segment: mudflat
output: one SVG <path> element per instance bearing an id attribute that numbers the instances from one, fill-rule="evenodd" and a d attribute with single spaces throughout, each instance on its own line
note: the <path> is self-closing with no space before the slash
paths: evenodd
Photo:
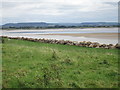
<path id="1" fill-rule="evenodd" d="M 79 34 L 75 33 L 71 34 L 72 33 L 68 33 L 66 34 L 42 34 L 45 35 L 57 35 L 68 36 L 81 37 L 95 38 L 108 39 L 118 39 L 118 37 L 120 34 L 120 33 L 80 33 L 82 34 L 78 33 Z"/>

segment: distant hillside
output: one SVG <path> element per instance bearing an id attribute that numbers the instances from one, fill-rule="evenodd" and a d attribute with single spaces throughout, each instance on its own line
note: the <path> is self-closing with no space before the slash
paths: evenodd
<path id="1" fill-rule="evenodd" d="M 86 23 L 81 23 L 81 25 L 85 25 L 98 26 L 107 26 L 118 25 L 118 23 L 116 22 L 84 22 Z"/>
<path id="2" fill-rule="evenodd" d="M 41 22 L 39 23 L 8 23 L 1 26 L 3 27 L 47 27 L 49 25 L 47 23 Z"/>
<path id="3" fill-rule="evenodd" d="M 116 22 L 91 22 L 77 23 L 53 23 L 39 22 L 31 22 L 33 23 L 27 22 L 29 23 L 8 23 L 1 26 L 3 29 L 6 28 L 58 28 L 63 27 L 61 28 L 72 27 L 91 27 L 106 26 L 118 26 L 118 23 Z"/>

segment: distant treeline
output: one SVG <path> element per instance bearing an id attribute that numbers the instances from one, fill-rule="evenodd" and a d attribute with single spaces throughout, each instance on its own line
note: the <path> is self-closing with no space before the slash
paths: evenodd
<path id="1" fill-rule="evenodd" d="M 52 29 L 56 28 L 54 29 L 59 28 L 104 28 L 102 27 L 106 28 L 115 27 L 120 27 L 120 25 L 115 25 L 105 26 L 101 25 L 103 26 L 91 26 L 87 25 L 79 26 L 62 26 L 57 25 L 53 26 L 41 27 L 37 26 L 39 27 L 30 26 L 16 27 L 12 26 L 8 27 L 1 27 L 1 29 Z"/>

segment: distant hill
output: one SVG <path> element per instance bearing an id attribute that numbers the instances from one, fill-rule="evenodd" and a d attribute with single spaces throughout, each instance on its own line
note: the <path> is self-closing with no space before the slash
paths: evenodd
<path id="1" fill-rule="evenodd" d="M 29 23 L 8 23 L 1 26 L 3 29 L 6 28 L 51 28 L 49 27 L 55 28 L 64 27 L 62 28 L 67 27 L 91 27 L 106 26 L 118 26 L 118 23 L 116 22 L 91 22 L 77 23 L 53 23 L 39 22 L 31 22 L 33 23 L 27 22 Z"/>
<path id="2" fill-rule="evenodd" d="M 1 26 L 4 27 L 18 27 L 16 28 L 21 27 L 47 27 L 49 25 L 47 23 L 41 22 L 39 23 L 8 23 Z"/>
<path id="3" fill-rule="evenodd" d="M 116 22 L 84 22 L 86 23 L 81 23 L 81 25 L 85 25 L 96 26 L 107 26 L 118 25 L 118 23 Z"/>

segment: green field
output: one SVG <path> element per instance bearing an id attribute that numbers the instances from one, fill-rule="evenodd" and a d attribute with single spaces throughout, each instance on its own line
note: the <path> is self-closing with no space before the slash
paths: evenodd
<path id="1" fill-rule="evenodd" d="M 118 52 L 120 52 L 120 50 L 116 49 L 112 49 L 92 48 L 83 47 L 64 45 L 52 44 L 35 42 L 20 40 L 9 39 L 5 38 L 3 43 L 2 46 L 2 72 L 3 78 L 2 76 L 3 84 L 3 88 L 117 88 L 118 86 L 118 76 L 120 75 L 118 72 Z"/>

